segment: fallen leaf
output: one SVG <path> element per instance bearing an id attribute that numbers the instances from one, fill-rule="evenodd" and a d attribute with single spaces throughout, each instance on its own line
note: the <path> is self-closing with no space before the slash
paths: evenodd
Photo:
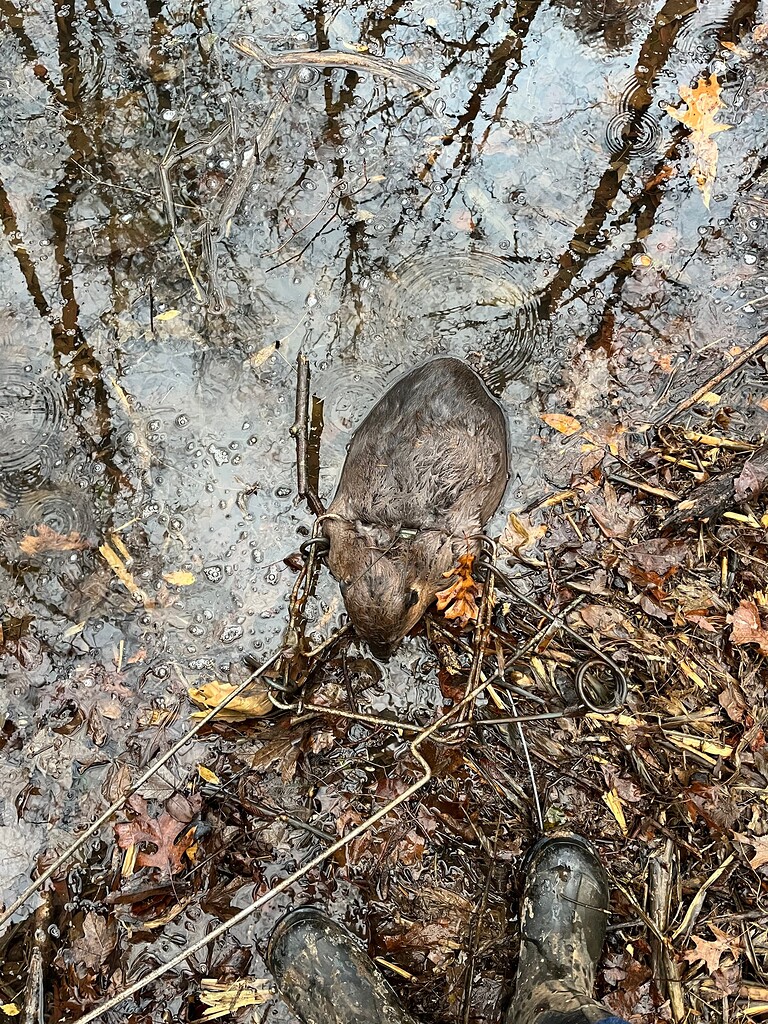
<path id="1" fill-rule="evenodd" d="M 516 556 L 523 550 L 536 544 L 538 540 L 546 534 L 548 527 L 544 524 L 534 525 L 518 516 L 515 512 L 510 512 L 505 527 L 500 539 L 501 544 Z"/>
<path id="2" fill-rule="evenodd" d="M 127 804 L 137 817 L 128 822 L 118 823 L 114 826 L 118 845 L 121 849 L 129 850 L 133 847 L 136 851 L 135 862 L 137 867 L 157 868 L 163 877 L 169 877 L 179 873 L 184 868 L 183 857 L 194 843 L 194 831 L 164 810 L 158 818 L 149 818 L 147 811 L 147 802 L 142 798 L 134 795 Z M 198 811 L 202 802 L 198 793 L 193 798 Z"/>
<path id="3" fill-rule="evenodd" d="M 603 794 L 602 798 L 616 820 L 623 835 L 628 835 L 626 819 L 624 814 L 622 802 L 615 788 Z"/>
<path id="4" fill-rule="evenodd" d="M 198 765 L 198 775 L 206 782 L 216 785 L 220 785 L 220 779 L 213 771 L 202 765 Z"/>
<path id="5" fill-rule="evenodd" d="M 155 316 L 155 320 L 160 322 L 169 321 L 175 318 L 180 315 L 180 310 L 175 309 L 171 309 L 163 312 Z"/>
<path id="6" fill-rule="evenodd" d="M 697 936 L 690 936 L 696 947 L 684 953 L 683 957 L 690 963 L 702 962 L 706 965 L 708 973 L 712 976 L 719 967 L 721 958 L 728 952 L 735 958 L 741 950 L 741 943 L 739 939 L 729 936 L 715 925 L 709 924 L 710 929 L 716 937 L 714 940 L 707 940 Z"/>
<path id="7" fill-rule="evenodd" d="M 99 546 L 99 551 L 115 574 L 134 598 L 140 601 L 146 606 L 151 603 L 145 591 L 137 584 L 122 558 L 107 542 Z M 124 548 L 121 542 L 120 546 Z"/>
<path id="8" fill-rule="evenodd" d="M 758 609 L 754 602 L 747 600 L 742 600 L 732 615 L 727 616 L 728 622 L 732 625 L 731 642 L 738 646 L 756 643 L 761 654 L 768 656 L 768 630 L 763 627 Z"/>
<path id="9" fill-rule="evenodd" d="M 191 572 L 180 570 L 168 573 L 163 573 L 163 579 L 172 586 L 188 586 L 193 584 L 196 578 Z"/>
<path id="10" fill-rule="evenodd" d="M 271 712 L 274 708 L 265 685 L 256 680 L 247 691 L 235 698 L 215 715 L 217 720 L 233 722 L 241 722 L 253 717 L 263 717 Z M 187 692 L 191 700 L 207 710 L 193 713 L 191 717 L 199 718 L 218 705 L 236 686 L 213 679 L 199 687 L 190 687 Z"/>
<path id="11" fill-rule="evenodd" d="M 708 79 L 700 78 L 697 84 L 692 88 L 681 86 L 680 96 L 688 108 L 681 112 L 670 106 L 665 108 L 670 115 L 688 128 L 691 133 L 690 142 L 694 158 L 690 173 L 695 179 L 702 194 L 705 205 L 709 209 L 712 186 L 716 177 L 718 154 L 718 148 L 713 136 L 733 126 L 715 122 L 715 116 L 724 106 L 720 98 L 721 88 L 714 72 Z"/>
<path id="12" fill-rule="evenodd" d="M 560 414 L 555 413 L 541 415 L 542 421 L 558 432 L 566 436 L 574 434 L 581 430 L 581 423 L 575 418 L 567 414 Z"/>
<path id="13" fill-rule="evenodd" d="M 459 557 L 457 567 L 443 574 L 444 578 L 458 577 L 454 583 L 436 594 L 437 602 L 437 609 L 441 611 L 445 610 L 445 619 L 456 620 L 459 625 L 465 626 L 471 621 L 477 619 L 479 611 L 476 601 L 482 590 L 481 585 L 472 578 L 472 570 L 475 556 L 468 552 Z"/>
<path id="14" fill-rule="evenodd" d="M 83 919 L 82 934 L 72 943 L 72 954 L 77 964 L 82 966 L 90 972 L 98 971 L 115 948 L 117 940 L 114 920 L 91 911 L 87 911 Z"/>
<path id="15" fill-rule="evenodd" d="M 742 833 L 733 833 L 733 838 L 750 845 L 756 850 L 755 854 L 749 862 L 754 871 L 768 863 L 768 836 L 757 837 Z"/>
<path id="16" fill-rule="evenodd" d="M 0 1004 L 0 1009 L 5 1015 L 10 1016 L 14 1016 L 19 1015 L 21 1011 L 19 1007 L 14 1003 Z"/>
<path id="17" fill-rule="evenodd" d="M 85 550 L 89 545 L 79 534 L 73 531 L 66 535 L 60 534 L 45 524 L 37 524 L 34 528 L 36 533 L 25 536 L 19 543 L 20 550 L 25 554 L 32 555 L 44 552 L 69 551 Z"/>

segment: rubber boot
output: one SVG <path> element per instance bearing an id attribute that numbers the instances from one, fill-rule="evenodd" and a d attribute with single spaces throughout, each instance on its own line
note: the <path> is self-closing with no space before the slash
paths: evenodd
<path id="1" fill-rule="evenodd" d="M 293 911 L 279 921 L 272 934 L 268 946 L 266 960 L 280 995 L 298 1018 L 306 1024 L 416 1024 L 400 1005 L 393 990 L 351 934 L 315 907 L 307 906 Z"/>
<path id="2" fill-rule="evenodd" d="M 525 866 L 526 876 L 520 912 L 521 948 L 514 996 L 504 1024 L 592 1024 L 597 1021 L 616 1020 L 608 1009 L 593 1000 L 593 992 L 597 963 L 600 957 L 606 933 L 609 896 L 607 881 L 599 860 L 586 841 L 577 836 L 570 835 L 543 839 L 531 850 Z"/>

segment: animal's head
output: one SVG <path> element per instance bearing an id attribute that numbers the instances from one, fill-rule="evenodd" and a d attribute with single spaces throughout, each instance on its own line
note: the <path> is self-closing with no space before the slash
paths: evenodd
<path id="1" fill-rule="evenodd" d="M 358 635 L 380 649 L 391 649 L 415 626 L 435 599 L 436 591 L 445 584 L 443 576 L 454 564 L 453 548 L 449 537 L 437 531 L 410 536 L 404 531 L 396 531 L 371 524 L 351 523 L 341 519 L 329 518 L 324 525 L 324 531 L 330 542 L 329 566 L 340 587 L 347 611 Z"/>

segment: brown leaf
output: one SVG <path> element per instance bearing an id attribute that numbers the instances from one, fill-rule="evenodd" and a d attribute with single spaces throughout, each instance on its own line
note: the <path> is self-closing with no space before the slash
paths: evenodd
<path id="1" fill-rule="evenodd" d="M 712 186 L 716 177 L 718 154 L 718 148 L 713 136 L 733 126 L 715 122 L 715 116 L 724 106 L 720 98 L 721 88 L 714 72 L 708 79 L 700 78 L 696 86 L 692 88 L 681 86 L 680 91 L 681 97 L 687 106 L 686 110 L 680 112 L 669 106 L 665 108 L 671 116 L 686 126 L 691 131 L 690 142 L 694 158 L 691 173 L 702 193 L 705 205 L 709 208 Z"/>
<path id="2" fill-rule="evenodd" d="M 554 413 L 541 415 L 542 421 L 558 432 L 566 436 L 574 434 L 581 430 L 581 423 L 573 417 L 567 414 L 561 414 Z"/>
<path id="3" fill-rule="evenodd" d="M 758 608 L 752 601 L 742 600 L 733 614 L 728 616 L 728 620 L 732 625 L 731 642 L 738 646 L 756 643 L 761 654 L 768 656 L 768 631 L 762 625 Z"/>
<path id="4" fill-rule="evenodd" d="M 516 556 L 523 550 L 536 544 L 539 539 L 547 533 L 547 526 L 543 524 L 537 525 L 531 524 L 527 517 L 523 518 L 514 512 L 510 512 L 504 529 L 499 542 Z"/>
<path id="5" fill-rule="evenodd" d="M 625 637 L 630 635 L 634 632 L 634 628 L 619 609 L 605 605 L 591 604 L 580 606 L 578 613 L 584 623 L 596 632 L 604 635 Z"/>
<path id="6" fill-rule="evenodd" d="M 721 957 L 729 952 L 735 959 L 741 950 L 741 943 L 739 939 L 729 936 L 715 925 L 709 924 L 710 929 L 716 937 L 714 940 L 706 940 L 697 936 L 691 936 L 696 948 L 685 952 L 682 956 L 690 963 L 696 963 L 700 961 L 706 965 L 708 973 L 712 975 L 719 969 Z"/>
<path id="7" fill-rule="evenodd" d="M 75 939 L 72 946 L 72 954 L 76 963 L 91 972 L 97 971 L 115 949 L 117 939 L 114 921 L 90 911 L 84 915 L 82 935 Z"/>
<path id="8" fill-rule="evenodd" d="M 474 560 L 474 555 L 468 552 L 459 557 L 458 566 L 448 572 L 443 574 L 444 578 L 457 577 L 454 583 L 436 594 L 438 611 L 446 609 L 445 614 L 446 619 L 456 620 L 458 624 L 464 626 L 470 621 L 477 619 L 479 610 L 475 598 L 481 594 L 482 586 L 472 578 L 472 571 Z"/>
<path id="9" fill-rule="evenodd" d="M 90 545 L 77 533 L 73 531 L 67 535 L 60 534 L 44 524 L 39 524 L 34 527 L 36 533 L 25 536 L 19 543 L 19 547 L 22 552 L 29 555 L 33 555 L 45 552 L 54 552 L 83 550 Z"/>
<path id="10" fill-rule="evenodd" d="M 238 723 L 252 718 L 263 717 L 273 711 L 274 707 L 269 697 L 267 686 L 259 680 L 255 680 L 248 689 L 233 699 L 215 715 L 215 719 L 220 721 Z M 233 685 L 216 680 L 212 680 L 198 687 L 190 687 L 187 692 L 191 700 L 206 710 L 199 712 L 194 712 L 191 717 L 196 718 L 203 717 L 211 709 L 217 706 L 223 698 L 237 688 Z"/>
<path id="11" fill-rule="evenodd" d="M 162 812 L 158 818 L 148 818 L 146 800 L 135 795 L 127 804 L 137 815 L 131 822 L 119 823 L 114 826 L 118 844 L 121 849 L 127 849 L 133 845 L 140 847 L 136 859 L 136 866 L 158 869 L 162 877 L 168 877 L 179 873 L 184 866 L 183 857 L 194 842 L 193 829 L 186 828 L 186 824 L 179 821 L 166 811 Z M 197 794 L 198 811 L 201 798 Z M 185 828 L 183 835 L 178 834 Z"/>
<path id="12" fill-rule="evenodd" d="M 745 843 L 753 846 L 756 852 L 749 862 L 754 871 L 768 863 L 768 836 L 757 837 L 742 833 L 733 833 L 733 838 Z"/>
<path id="13" fill-rule="evenodd" d="M 747 501 L 757 496 L 765 489 L 768 475 L 768 467 L 765 463 L 748 461 L 744 466 L 740 474 L 734 481 L 734 497 L 739 501 Z"/>

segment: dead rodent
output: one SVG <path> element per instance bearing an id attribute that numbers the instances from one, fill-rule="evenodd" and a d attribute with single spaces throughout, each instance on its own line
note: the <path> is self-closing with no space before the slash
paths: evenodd
<path id="1" fill-rule="evenodd" d="M 322 525 L 330 544 L 329 566 L 340 585 L 348 613 L 358 634 L 376 646 L 389 649 L 414 627 L 446 583 L 444 576 L 467 550 L 478 552 L 476 538 L 502 499 L 508 478 L 506 421 L 500 406 L 473 369 L 455 358 L 437 358 L 404 375 L 382 396 L 357 429 L 350 444 L 338 488 Z"/>

